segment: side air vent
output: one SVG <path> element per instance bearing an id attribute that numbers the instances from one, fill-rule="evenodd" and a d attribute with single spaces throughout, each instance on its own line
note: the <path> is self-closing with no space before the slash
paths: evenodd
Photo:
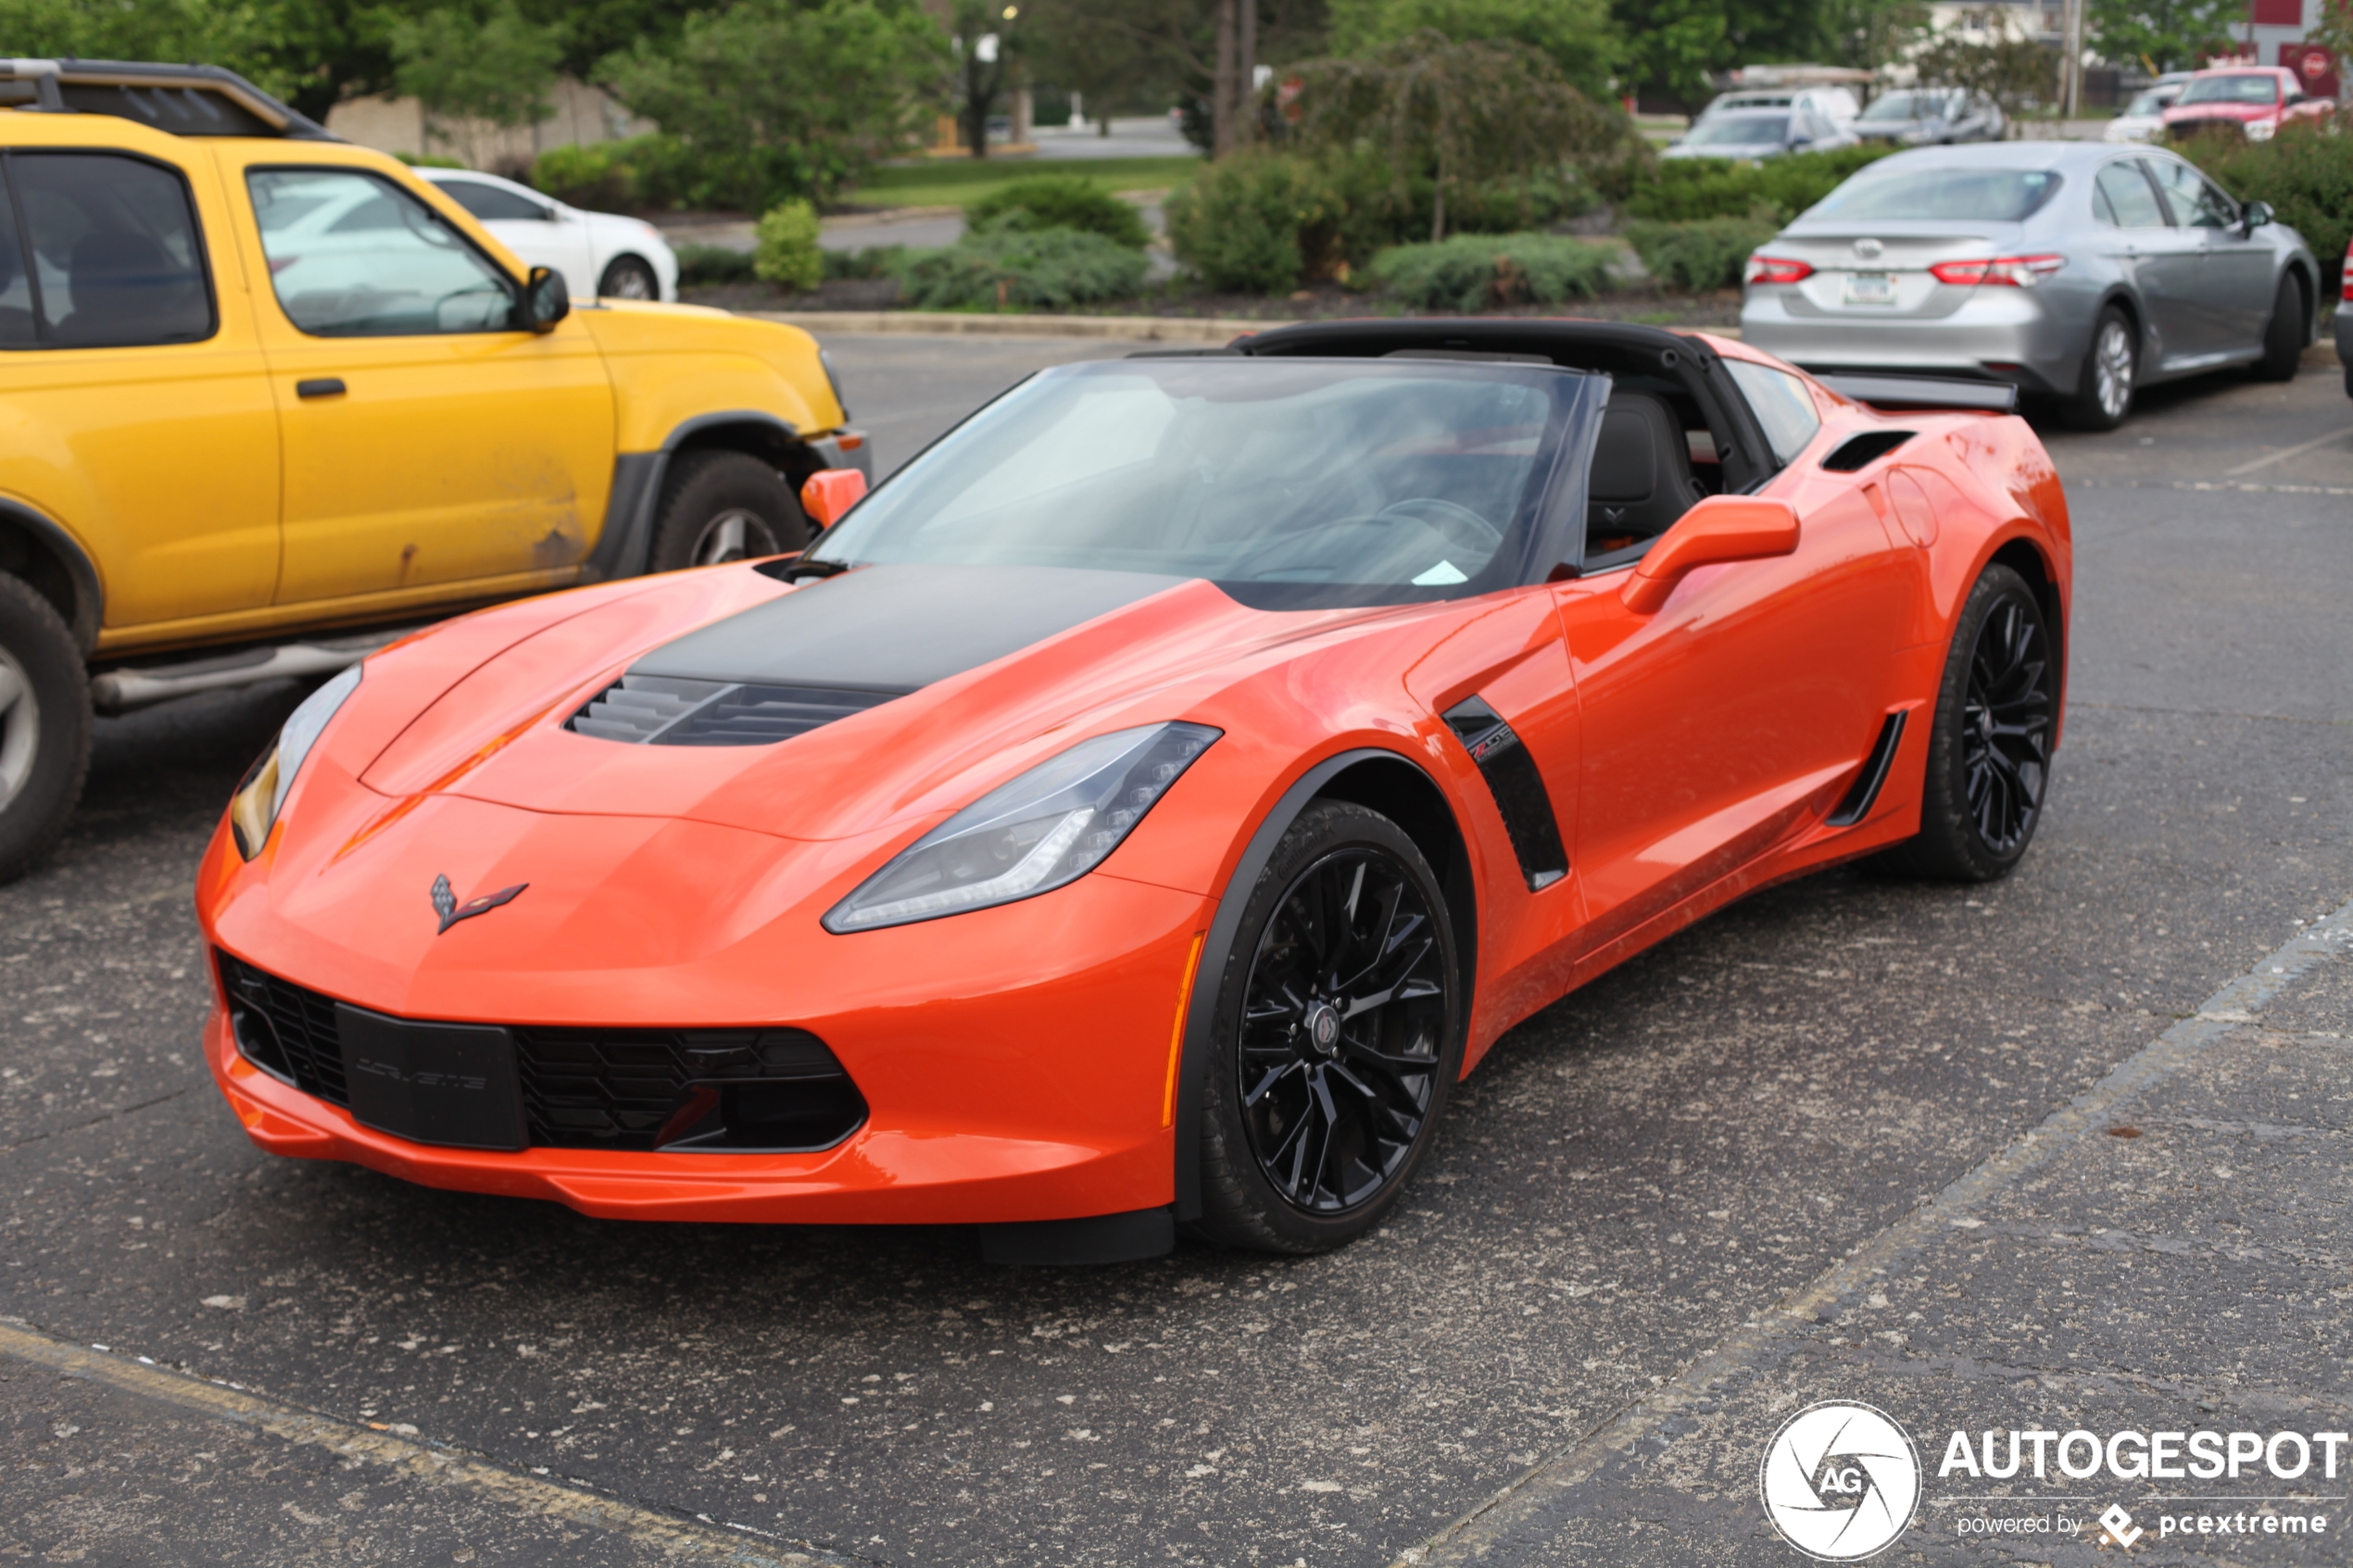
<path id="1" fill-rule="evenodd" d="M 1826 470 L 1840 472 L 1856 471 L 1908 442 L 1916 433 L 1906 431 L 1883 431 L 1861 433 L 1848 439 L 1823 458 L 1820 465 Z"/>
<path id="2" fill-rule="evenodd" d="M 1553 806 L 1534 760 L 1509 724 L 1484 701 L 1473 696 L 1442 715 L 1478 766 L 1494 797 L 1529 890 L 1540 890 L 1564 878 L 1568 861 Z"/>
<path id="3" fill-rule="evenodd" d="M 774 744 L 887 702 L 900 693 L 752 684 L 626 674 L 567 721 L 567 727 L 581 734 L 634 744 L 681 746 L 741 746 Z"/>
<path id="4" fill-rule="evenodd" d="M 1843 827 L 1858 822 L 1869 812 L 1886 781 L 1905 727 L 1906 713 L 1900 711 L 1888 715 L 1871 751 L 1850 789 L 1826 821 L 1829 825 Z"/>

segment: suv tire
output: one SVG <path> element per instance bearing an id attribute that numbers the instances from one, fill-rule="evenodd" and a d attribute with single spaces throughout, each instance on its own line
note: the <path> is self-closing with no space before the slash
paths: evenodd
<path id="1" fill-rule="evenodd" d="M 804 548 L 812 533 L 789 483 L 776 469 L 749 454 L 724 449 L 702 449 L 681 454 L 671 464 L 658 516 L 648 571 L 660 572 L 776 555 Z"/>
<path id="2" fill-rule="evenodd" d="M 92 742 L 93 718 L 86 673 L 81 654 L 63 620 L 44 597 L 19 579 L 0 573 L 0 883 L 11 882 L 31 869 L 55 843 L 80 796 L 87 770 Z"/>

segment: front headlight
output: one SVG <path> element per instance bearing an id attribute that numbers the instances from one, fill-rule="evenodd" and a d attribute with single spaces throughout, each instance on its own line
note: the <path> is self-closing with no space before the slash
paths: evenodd
<path id="1" fill-rule="evenodd" d="M 2268 141 L 2274 136 L 2278 129 L 2276 121 L 2250 121 L 2245 127 L 2245 132 L 2249 141 Z"/>
<path id="2" fill-rule="evenodd" d="M 1118 846 L 1156 801 L 1222 732 L 1191 723 L 1170 722 L 1115 732 L 1076 745 L 980 798 L 901 852 L 823 918 L 824 928 L 838 935 L 912 922 L 1026 898 L 1068 884 L 1098 865 Z"/>
<path id="3" fill-rule="evenodd" d="M 288 718 L 272 746 L 261 755 L 242 781 L 231 802 L 230 819 L 240 853 L 248 861 L 260 853 L 302 764 L 329 721 L 361 682 L 361 666 L 355 663 L 333 677 L 305 699 Z"/>

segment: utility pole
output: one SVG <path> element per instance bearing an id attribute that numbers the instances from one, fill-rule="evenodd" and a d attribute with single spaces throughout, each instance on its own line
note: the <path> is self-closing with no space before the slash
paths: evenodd
<path id="1" fill-rule="evenodd" d="M 1256 48 L 1258 31 L 1258 0 L 1239 0 L 1237 96 L 1238 119 L 1235 144 L 1246 147 L 1258 141 L 1256 86 Z"/>
<path id="2" fill-rule="evenodd" d="M 2062 119 L 2071 120 L 2080 118 L 2082 72 L 2084 0 L 2065 0 L 2062 50 Z"/>

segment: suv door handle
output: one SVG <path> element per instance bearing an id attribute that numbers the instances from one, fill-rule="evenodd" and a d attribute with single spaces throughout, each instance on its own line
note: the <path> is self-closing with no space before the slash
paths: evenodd
<path id="1" fill-rule="evenodd" d="M 296 389 L 298 397 L 305 399 L 343 395 L 347 390 L 343 379 L 333 377 L 304 380 L 297 383 Z"/>

